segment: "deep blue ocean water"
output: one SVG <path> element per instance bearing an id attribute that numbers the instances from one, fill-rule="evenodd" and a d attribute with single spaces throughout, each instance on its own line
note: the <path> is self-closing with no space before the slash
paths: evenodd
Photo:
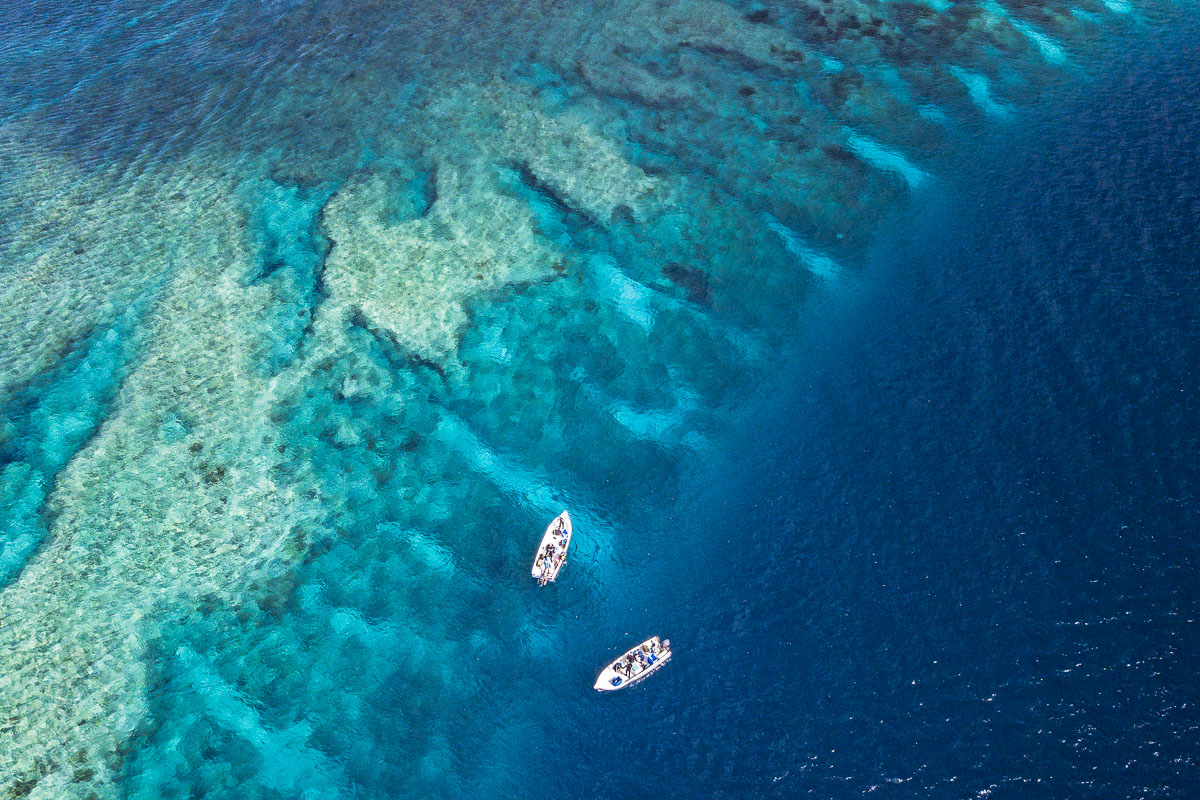
<path id="1" fill-rule="evenodd" d="M 328 508 L 297 564 L 247 588 L 245 603 L 208 597 L 155 606 L 143 634 L 146 708 L 122 751 L 115 786 L 119 797 L 825 797 L 1188 797 L 1200 783 L 1197 603 L 1200 316 L 1200 32 L 1187 11 L 1149 24 L 1005 120 L 973 117 L 964 141 L 868 235 L 854 267 L 811 281 L 782 261 L 777 295 L 746 291 L 760 306 L 697 312 L 664 282 L 652 291 L 620 272 L 642 258 L 637 229 L 601 235 L 526 170 L 505 184 L 538 212 L 542 233 L 592 253 L 567 265 L 575 280 L 524 285 L 474 314 L 462 342 L 464 375 L 412 357 L 359 318 L 349 327 L 347 348 L 278 397 L 271 447 L 288 458 L 270 477 Z M 379 92 L 313 94 L 349 121 L 280 130 L 245 122 L 289 80 L 303 86 L 345 50 L 377 70 L 414 24 L 438 31 L 439 8 L 392 30 L 387 8 L 344 18 L 303 5 L 166 5 L 132 21 L 77 10 L 56 20 L 40 4 L 23 4 L 4 85 L 10 115 L 40 120 L 47 148 L 83 166 L 250 147 L 266 129 L 314 157 L 272 173 L 285 186 L 248 217 L 263 245 L 261 280 L 276 287 L 283 311 L 267 318 L 266 375 L 304 356 L 294 315 L 325 296 L 317 265 L 327 255 L 314 212 L 355 163 L 369 163 L 376 118 Z M 40 477 L 8 533 L 32 548 L 46 518 L 44 488 L 121 400 L 114 397 L 144 343 L 134 332 L 141 299 L 13 397 L 0 466 L 29 463 Z M 590 691 L 593 675 L 613 653 L 656 632 L 673 640 L 675 661 L 640 687 L 605 697 Z M 531 544 L 559 504 L 576 512 L 575 554 L 556 585 L 540 591 L 527 580 Z M 774 350 L 768 374 L 747 366 L 741 335 Z M 360 49 L 345 42 L 372 20 L 383 32 Z M 437 202 L 426 180 L 395 204 Z M 36 65 L 54 62 L 62 70 L 35 80 Z M 395 55 L 398 82 L 417 67 Z"/>
<path id="2" fill-rule="evenodd" d="M 614 602 L 620 616 L 659 619 L 680 652 L 668 673 L 627 697 L 597 698 L 553 734 L 582 764 L 567 797 L 633 796 L 648 774 L 671 797 L 1187 797 L 1200 785 L 1200 721 L 1197 451 L 1200 434 L 1200 283 L 1195 268 L 1200 239 L 1200 75 L 1196 31 L 1184 29 L 1132 56 L 1116 57 L 1085 94 L 1067 96 L 981 143 L 955 179 L 934 189 L 877 246 L 871 268 L 820 309 L 783 382 L 763 396 L 725 463 L 708 473 L 647 548 L 659 564 L 636 577 L 665 587 L 654 600 Z M 658 741 L 625 743 L 620 732 Z"/>

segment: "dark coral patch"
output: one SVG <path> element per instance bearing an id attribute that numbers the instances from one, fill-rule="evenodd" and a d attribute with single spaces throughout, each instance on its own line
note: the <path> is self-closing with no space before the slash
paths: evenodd
<path id="1" fill-rule="evenodd" d="M 671 263 L 662 268 L 662 273 L 674 284 L 687 292 L 688 298 L 691 302 L 707 306 L 711 305 L 711 287 L 707 274 L 701 269 L 677 263 Z"/>
<path id="2" fill-rule="evenodd" d="M 843 163 L 853 163 L 857 162 L 856 156 L 846 148 L 840 145 L 834 144 L 826 144 L 821 147 L 823 153 L 828 157 L 836 161 Z"/>

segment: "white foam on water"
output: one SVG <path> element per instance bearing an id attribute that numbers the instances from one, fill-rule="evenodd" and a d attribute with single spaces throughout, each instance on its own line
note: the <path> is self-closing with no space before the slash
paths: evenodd
<path id="1" fill-rule="evenodd" d="M 1133 9 L 1132 4 L 1126 0 L 1103 0 L 1104 5 L 1112 12 L 1121 15 L 1126 15 L 1131 13 Z"/>
<path id="2" fill-rule="evenodd" d="M 945 125 L 948 121 L 948 117 L 944 110 L 934 104 L 928 103 L 917 106 L 917 112 L 924 118 Z"/>
<path id="3" fill-rule="evenodd" d="M 769 214 L 765 214 L 766 221 L 769 228 L 779 236 L 787 250 L 815 275 L 826 280 L 837 280 L 842 270 L 841 266 L 830 257 L 808 246 L 797 233 Z"/>
<path id="4" fill-rule="evenodd" d="M 971 99 L 985 114 L 1000 119 L 1008 118 L 1012 113 L 1012 109 L 1006 105 L 996 101 L 992 95 L 989 82 L 986 76 L 965 69 L 957 66 L 951 66 L 947 70 L 965 86 Z"/>
<path id="5" fill-rule="evenodd" d="M 606 409 L 616 422 L 628 431 L 634 438 L 664 446 L 682 445 L 691 448 L 704 445 L 705 441 L 703 436 L 691 430 L 688 423 L 690 414 L 700 407 L 699 394 L 683 384 L 672 374 L 675 385 L 673 391 L 674 407 L 670 409 L 638 409 L 629 403 L 606 396 L 595 384 L 588 380 L 582 369 L 578 369 L 571 375 L 588 397 Z"/>
<path id="6" fill-rule="evenodd" d="M 1067 63 L 1067 56 L 1064 49 L 1054 40 L 1031 24 L 1012 17 L 1006 9 L 993 0 L 989 0 L 984 5 L 985 9 L 996 16 L 1005 19 L 1017 30 L 1031 42 L 1047 62 L 1058 65 Z"/>
<path id="7" fill-rule="evenodd" d="M 765 347 L 762 342 L 751 334 L 734 326 L 720 323 L 710 314 L 696 313 L 708 328 L 715 329 L 718 334 L 735 346 L 741 356 L 748 362 L 760 362 L 766 359 Z"/>
<path id="8" fill-rule="evenodd" d="M 452 446 L 459 454 L 465 457 L 472 470 L 485 475 L 504 492 L 519 497 L 528 508 L 553 517 L 569 505 L 568 493 L 555 490 L 533 470 L 521 465 L 514 459 L 503 457 L 483 443 L 462 419 L 448 412 L 443 412 L 434 433 L 445 443 Z"/>
<path id="9" fill-rule="evenodd" d="M 614 258 L 605 254 L 596 254 L 589 261 L 592 273 L 598 281 L 600 297 L 613 306 L 626 318 L 648 331 L 653 325 L 657 315 L 653 307 L 655 291 L 629 277 L 617 264 Z"/>
<path id="10" fill-rule="evenodd" d="M 201 701 L 207 717 L 253 746 L 263 758 L 263 766 L 258 776 L 268 788 L 291 793 L 308 800 L 341 797 L 338 785 L 344 785 L 344 779 L 337 766 L 322 753 L 306 744 L 312 730 L 303 722 L 285 730 L 277 730 L 265 725 L 258 713 L 239 692 L 221 677 L 207 660 L 190 648 L 180 647 L 175 654 L 185 679 Z"/>
<path id="11" fill-rule="evenodd" d="M 683 425 L 682 415 L 678 411 L 656 410 L 640 410 L 618 401 L 612 401 L 608 407 L 609 412 L 617 422 L 632 433 L 636 438 L 661 444 L 675 442 L 674 432 Z"/>
<path id="12" fill-rule="evenodd" d="M 456 570 L 455 560 L 450 550 L 445 546 L 431 537 L 416 531 L 407 530 L 400 534 L 408 543 L 411 552 L 433 573 L 444 579 L 450 577 Z"/>
<path id="13" fill-rule="evenodd" d="M 953 0 L 916 0 L 919 2 L 931 8 L 935 11 L 941 13 L 945 12 L 954 5 Z M 893 0 L 876 0 L 882 5 L 888 5 Z"/>
<path id="14" fill-rule="evenodd" d="M 1011 19 L 1013 26 L 1031 41 L 1048 63 L 1059 65 L 1066 64 L 1068 60 L 1067 54 L 1062 46 L 1048 35 L 1027 23 Z"/>
<path id="15" fill-rule="evenodd" d="M 741 356 L 748 361 L 763 361 L 766 357 L 765 350 L 761 341 L 752 334 L 725 320 L 719 319 L 709 311 L 694 304 L 669 295 L 656 293 L 659 303 L 664 307 L 689 315 L 716 337 L 723 339 L 735 346 Z"/>
<path id="16" fill-rule="evenodd" d="M 617 530 L 599 511 L 600 507 L 587 492 L 579 488 L 569 491 L 553 487 L 551 481 L 537 471 L 521 464 L 514 458 L 497 453 L 482 442 L 463 420 L 444 410 L 433 435 L 463 456 L 472 470 L 484 475 L 505 493 L 516 497 L 538 517 L 530 532 L 531 547 L 535 547 L 545 525 L 565 508 L 572 517 L 575 534 L 572 539 L 571 552 L 578 559 L 587 558 L 587 571 L 595 578 L 601 569 L 614 567 Z"/>
<path id="17" fill-rule="evenodd" d="M 327 606 L 326 612 L 330 627 L 334 634 L 342 639 L 353 638 L 365 645 L 375 654 L 384 654 L 397 650 L 399 637 L 396 629 L 387 623 L 367 620 L 357 609 L 341 606 Z"/>
<path id="18" fill-rule="evenodd" d="M 888 89 L 901 104 L 910 107 L 916 106 L 919 101 L 914 95 L 912 84 L 904 76 L 898 68 L 890 64 L 876 64 L 868 69 L 864 69 L 865 73 Z"/>
<path id="19" fill-rule="evenodd" d="M 506 364 L 512 361 L 513 354 L 503 340 L 501 328 L 493 327 L 488 332 L 487 336 L 480 343 L 479 348 L 483 354 L 496 363 L 501 364 Z"/>
<path id="20" fill-rule="evenodd" d="M 600 282 L 600 297 L 616 308 L 620 314 L 648 332 L 654 326 L 660 308 L 681 311 L 694 317 L 719 336 L 734 344 L 742 355 L 749 360 L 760 360 L 764 357 L 762 346 L 749 334 L 727 323 L 720 322 L 694 305 L 657 291 L 627 275 L 610 255 L 599 254 L 592 257 L 589 262 L 594 275 Z"/>
<path id="21" fill-rule="evenodd" d="M 842 63 L 838 60 L 829 56 L 821 55 L 819 57 L 822 63 L 822 69 L 827 72 L 834 73 L 840 72 L 844 68 Z"/>
<path id="22" fill-rule="evenodd" d="M 13 462 L 0 469 L 0 499 L 4 504 L 6 529 L 0 542 L 0 587 L 12 579 L 24 566 L 30 555 L 40 542 L 44 533 L 39 516 L 39 510 L 45 498 L 44 478 L 26 462 Z"/>
<path id="23" fill-rule="evenodd" d="M 765 349 L 761 341 L 752 334 L 725 320 L 717 318 L 709 311 L 690 302 L 684 301 L 667 294 L 655 293 L 657 301 L 662 307 L 688 315 L 694 319 L 716 337 L 723 339 L 733 345 L 746 361 L 761 361 L 766 358 Z"/>
<path id="24" fill-rule="evenodd" d="M 849 128 L 843 128 L 847 143 L 851 150 L 865 161 L 878 169 L 898 175 L 910 189 L 915 189 L 930 177 L 901 154 Z"/>
<path id="25" fill-rule="evenodd" d="M 544 517 L 547 523 L 563 510 L 568 508 L 573 519 L 586 520 L 590 536 L 600 535 L 610 541 L 616 533 L 596 510 L 597 506 L 581 489 L 570 491 L 554 488 L 551 481 L 537 470 L 524 466 L 515 458 L 499 454 L 481 441 L 464 420 L 444 409 L 433 434 L 465 458 L 473 471 L 483 474 L 505 493 L 518 497 L 526 507 Z"/>

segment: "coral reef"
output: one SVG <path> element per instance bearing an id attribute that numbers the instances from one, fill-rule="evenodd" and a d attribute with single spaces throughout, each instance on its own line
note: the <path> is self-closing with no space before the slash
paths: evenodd
<path id="1" fill-rule="evenodd" d="M 323 214 L 324 229 L 334 245 L 323 274 L 329 296 L 320 313 L 346 318 L 355 311 L 417 358 L 444 364 L 454 354 L 471 299 L 510 283 L 538 280 L 554 275 L 553 267 L 561 258 L 551 243 L 536 233 L 534 216 L 528 207 L 501 191 L 491 165 L 486 162 L 466 163 L 440 162 L 435 170 L 436 198 L 423 216 L 398 222 L 387 218 L 388 177 L 379 173 L 353 177 L 332 197 Z"/>
<path id="2" fill-rule="evenodd" d="M 569 500 L 605 547 L 596 572 L 619 550 L 619 518 L 639 511 L 633 499 L 597 509 L 587 487 L 605 484 L 614 496 L 638 497 L 647 473 L 668 493 L 677 469 L 671 454 L 699 448 L 740 394 L 754 387 L 811 286 L 834 286 L 888 210 L 938 172 L 942 151 L 990 116 L 1012 115 L 1112 12 L 1102 3 L 1081 4 L 1088 18 L 1059 3 L 867 4 L 851 0 L 740 4 L 706 0 L 624 0 L 603 4 L 493 4 L 485 10 L 420 9 L 412 25 L 447 26 L 438 42 L 418 40 L 378 4 L 353 4 L 348 17 L 306 7 L 287 26 L 316 38 L 250 86 L 196 91 L 203 139 L 128 156 L 91 131 L 83 149 L 113 156 L 99 169 L 49 135 L 9 123 L 0 141 L 0 276 L 0 492 L 6 508 L 0 567 L 0 798 L 335 796 L 348 780 L 446 798 L 487 778 L 486 753 L 512 748 L 526 707 L 487 695 L 506 675 L 507 658 L 551 652 L 563 634 L 504 582 L 528 554 L 510 535 Z M 382 717 L 415 767 L 401 776 L 370 744 Z M 445 705 L 501 720 L 490 734 L 436 712 Z M 210 44 L 235 54 L 256 28 L 229 26 Z M 161 99 L 178 67 L 138 85 Z M 467 663 L 468 681 L 440 667 Z"/>
<path id="3" fill-rule="evenodd" d="M 270 468 L 280 459 L 266 402 L 268 381 L 256 375 L 252 362 L 260 348 L 258 325 L 271 299 L 266 288 L 242 283 L 253 267 L 245 253 L 244 213 L 233 201 L 233 184 L 217 182 L 186 260 L 180 257 L 144 321 L 146 348 L 100 428 L 57 476 L 46 510 L 52 522 L 49 541 L 13 582 L 0 591 L 5 613 L 0 629 L 0 648 L 5 654 L 0 696 L 6 715 L 0 730 L 0 771 L 6 781 L 27 782 L 29 798 L 111 796 L 124 751 L 146 708 L 145 636 L 163 611 L 194 608 L 203 596 L 239 602 L 253 575 L 281 570 L 299 555 L 296 527 L 319 513 L 301 497 L 303 482 L 275 486 Z M 175 229 L 178 242 L 188 235 Z"/>

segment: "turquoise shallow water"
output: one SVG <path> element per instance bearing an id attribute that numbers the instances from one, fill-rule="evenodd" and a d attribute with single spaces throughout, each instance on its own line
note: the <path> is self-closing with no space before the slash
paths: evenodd
<path id="1" fill-rule="evenodd" d="M 635 3 L 445 6 L 224 2 L 109 5 L 101 10 L 23 2 L 4 28 L 0 322 L 0 603 L 0 793 L 10 797 L 599 797 L 654 790 L 668 796 L 1024 796 L 1040 783 L 1053 796 L 1177 796 L 1194 782 L 1194 407 L 1195 228 L 1194 25 L 1188 10 L 1103 4 L 1000 5 Z M 655 632 L 672 638 L 679 656 L 643 688 L 599 698 L 588 687 L 610 654 Z M 544 523 L 564 507 L 577 522 L 571 559 L 558 584 L 540 591 L 527 574 Z"/>

